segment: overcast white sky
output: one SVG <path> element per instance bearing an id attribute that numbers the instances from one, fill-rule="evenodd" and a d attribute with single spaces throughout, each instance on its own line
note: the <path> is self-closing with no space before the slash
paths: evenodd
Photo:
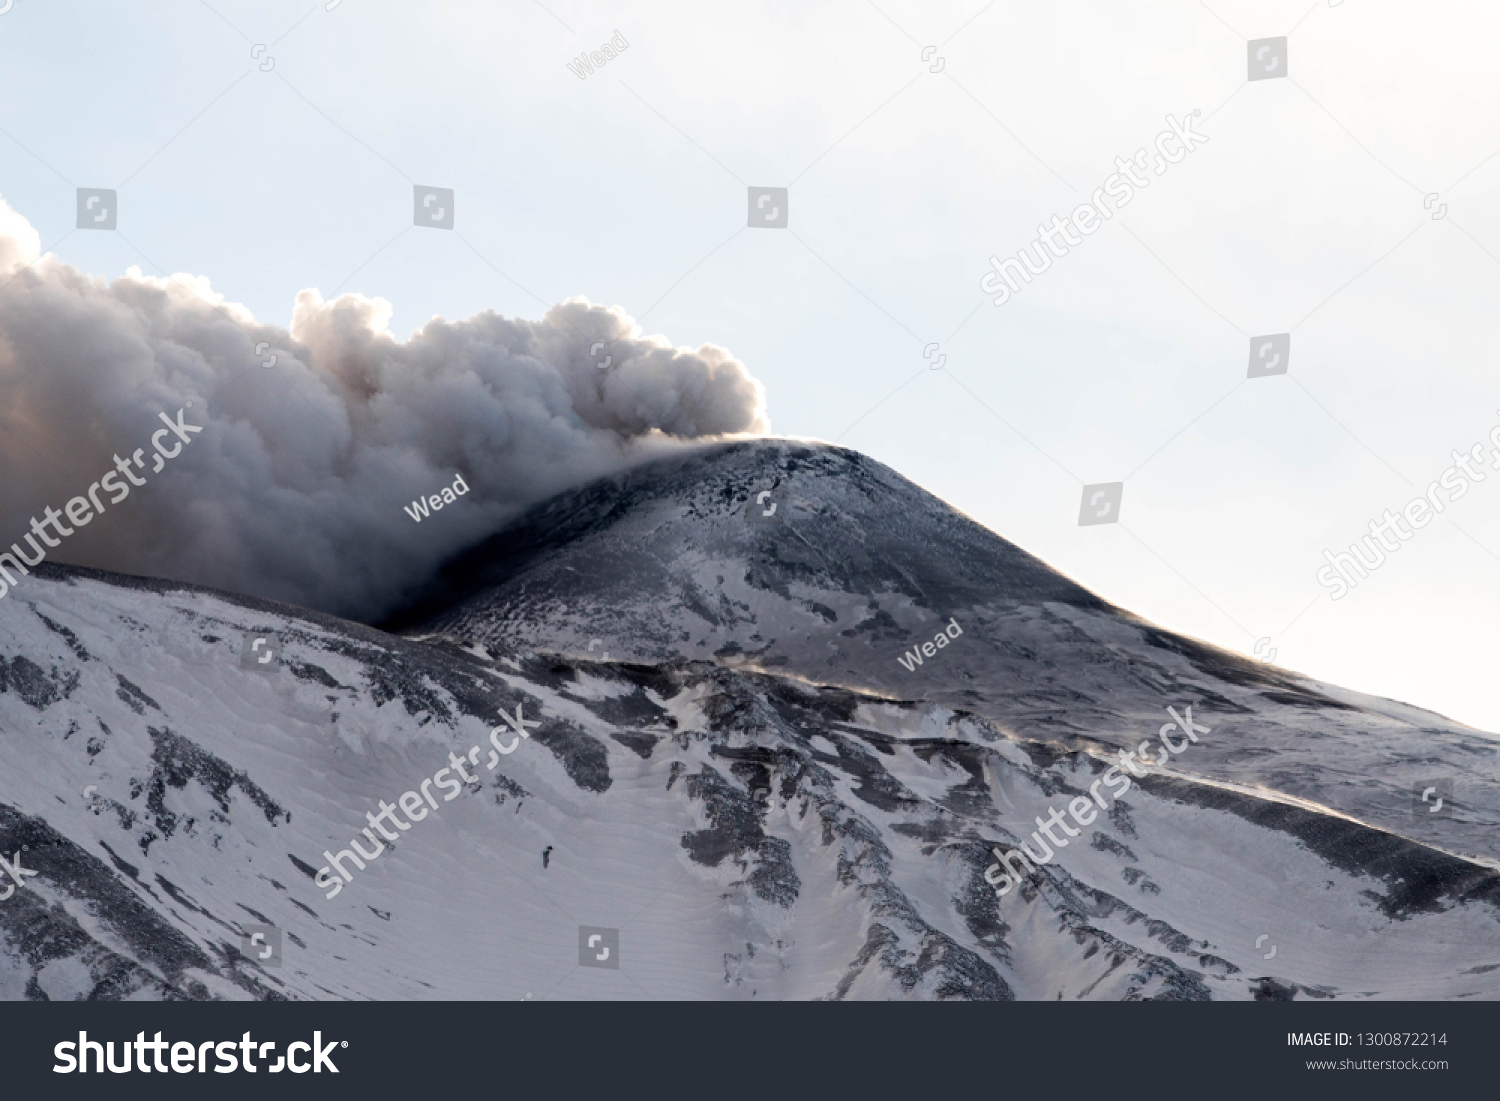
<path id="1" fill-rule="evenodd" d="M 1315 580 L 1324 547 L 1347 547 L 1384 508 L 1398 509 L 1500 423 L 1495 300 L 1500 278 L 1500 85 L 1493 4 L 1232 0 L 760 3 L 441 3 L 166 0 L 130 5 L 0 0 L 0 192 L 65 260 L 96 275 L 196 273 L 265 320 L 287 324 L 298 289 L 353 290 L 389 299 L 400 337 L 437 315 L 456 319 L 486 308 L 531 319 L 570 294 L 622 307 L 679 345 L 724 344 L 766 385 L 774 432 L 836 441 L 874 456 L 1106 597 L 1161 624 L 1248 654 L 1267 636 L 1281 665 L 1500 731 L 1494 672 L 1500 619 L 1500 472 L 1494 472 L 1343 600 L 1333 602 Z M 1110 222 L 999 309 L 978 290 L 990 254 L 1015 254 L 1054 213 L 1066 215 L 1175 117 L 1198 109 L 1210 142 L 1158 177 Z M 76 186 L 119 189 L 119 233 L 74 232 Z M 456 232 L 411 229 L 414 183 L 456 190 Z M 790 229 L 746 230 L 747 185 L 789 186 Z M 1078 527 L 1081 485 L 1125 481 L 1121 524 Z M 1250 336 L 1292 332 L 1288 375 L 1247 380 Z M 1287 78 L 1247 82 L 1247 40 L 1288 35 Z M 618 32 L 630 47 L 584 80 L 565 64 Z M 939 341 L 944 367 L 927 371 L 922 351 Z"/>

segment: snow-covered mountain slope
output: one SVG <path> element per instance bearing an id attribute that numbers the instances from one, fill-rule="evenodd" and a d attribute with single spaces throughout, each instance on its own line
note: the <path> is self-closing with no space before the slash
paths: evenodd
<path id="1" fill-rule="evenodd" d="M 0 904 L 0 997 L 442 998 L 1419 998 L 1500 996 L 1500 880 L 1477 843 L 1493 836 L 1494 746 L 1481 735 L 1414 709 L 1342 692 L 1172 636 L 1112 608 L 870 461 L 837 450 L 763 444 L 722 448 L 587 488 L 541 509 L 453 572 L 458 601 L 402 637 L 317 614 L 167 583 L 45 565 L 0 603 L 0 855 L 38 873 Z M 991 847 L 1037 846 L 1036 818 L 1093 798 L 1105 809 L 1033 875 L 997 898 Z M 1101 786 L 1118 756 L 1192 705 L 1197 736 L 1114 799 Z M 1456 777 L 1444 813 L 1416 818 L 1406 776 Z M 963 631 L 908 673 L 895 657 L 954 617 Z M 280 967 L 251 958 L 241 941 L 254 925 L 282 931 Z M 746 528 L 744 502 L 772 488 L 784 527 Z M 323 869 L 355 838 L 371 858 L 346 881 Z M 245 669 L 245 634 L 280 639 L 277 661 Z"/>
<path id="2" fill-rule="evenodd" d="M 443 635 L 497 646 L 587 651 L 643 662 L 701 658 L 975 712 L 1016 736 L 1040 743 L 1101 753 L 1135 746 L 1166 721 L 1165 707 L 1192 704 L 1215 734 L 1175 764 L 1192 776 L 1285 796 L 1500 867 L 1500 741 L 1421 709 L 1346 691 L 1163 630 L 1104 601 L 877 462 L 847 449 L 776 441 L 735 443 L 647 466 L 555 498 L 449 566 L 446 589 L 391 627 L 415 636 Z M 1414 815 L 1412 789 L 1436 780 L 1453 784 L 1447 815 Z M 952 620 L 964 633 L 933 655 L 902 658 Z"/>

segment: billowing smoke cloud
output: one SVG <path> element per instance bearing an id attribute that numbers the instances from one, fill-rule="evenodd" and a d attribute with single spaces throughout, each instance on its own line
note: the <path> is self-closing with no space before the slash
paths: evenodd
<path id="1" fill-rule="evenodd" d="M 315 289 L 297 295 L 290 331 L 260 321 L 212 291 L 206 279 L 144 277 L 135 272 L 112 283 L 89 277 L 50 255 L 38 260 L 39 236 L 0 200 L 0 551 L 31 532 L 31 520 L 81 494 L 149 441 L 163 411 L 204 427 L 164 469 L 114 505 L 48 552 L 48 559 L 202 584 L 372 620 L 396 609 L 453 553 L 487 536 L 528 506 L 556 492 L 702 437 L 765 431 L 763 387 L 726 350 L 709 344 L 690 351 L 643 333 L 623 311 L 574 298 L 552 307 L 541 321 L 511 320 L 488 311 L 458 322 L 435 319 L 404 343 L 389 333 L 390 304 L 350 293 L 326 303 Z M 456 503 L 415 523 L 403 508 L 454 483 L 457 474 L 471 490 Z"/>

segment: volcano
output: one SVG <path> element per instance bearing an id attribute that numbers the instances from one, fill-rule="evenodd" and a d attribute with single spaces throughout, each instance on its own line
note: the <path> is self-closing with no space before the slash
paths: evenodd
<path id="1" fill-rule="evenodd" d="M 1495 738 L 1415 707 L 1343 690 L 1164 630 L 1110 604 L 873 460 L 836 447 L 763 439 L 702 446 L 556 496 L 456 559 L 410 608 L 378 627 L 187 585 L 45 564 L 0 602 L 0 855 L 31 872 L 0 904 L 0 998 L 1011 999 L 1493 998 L 1500 995 L 1500 795 Z M 1000 895 L 996 856 L 1032 842 L 1044 814 L 1094 799 L 1100 812 Z M 1141 749 L 1189 711 L 1197 740 L 1171 752 Z M 1131 752 L 1130 789 L 1106 802 L 1098 783 Z"/>

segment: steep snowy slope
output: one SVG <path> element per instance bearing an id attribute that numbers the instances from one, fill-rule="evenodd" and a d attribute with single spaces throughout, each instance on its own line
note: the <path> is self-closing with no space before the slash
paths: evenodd
<path id="1" fill-rule="evenodd" d="M 1133 747 L 1165 721 L 1164 707 L 1192 704 L 1216 733 L 1177 764 L 1196 777 L 1284 795 L 1494 865 L 1500 853 L 1500 742 L 1422 709 L 1345 691 L 1172 634 L 1114 607 L 875 461 L 845 449 L 774 441 L 729 444 L 645 467 L 556 498 L 451 565 L 444 591 L 391 627 L 415 635 L 444 635 L 498 646 L 589 651 L 642 662 L 701 657 L 978 713 L 1012 734 L 1052 745 L 1101 752 Z M 1413 792 L 1433 782 L 1452 784 L 1444 814 L 1413 813 Z M 952 620 L 964 634 L 918 663 L 907 655 Z"/>
<path id="2" fill-rule="evenodd" d="M 0 905 L 0 995 L 7 997 L 1023 997 L 1461 996 L 1496 994 L 1496 875 L 1407 841 L 1317 811 L 1159 775 L 1140 780 L 1090 833 L 1003 900 L 983 881 L 991 844 L 1016 845 L 1035 814 L 1090 789 L 1106 762 L 1015 738 L 973 716 L 704 663 L 650 667 L 489 654 L 411 643 L 350 624 L 184 588 L 51 567 L 0 608 L 6 653 L 0 711 L 7 767 L 0 775 L 0 849 L 38 874 Z M 379 812 L 450 764 L 455 752 L 476 781 L 405 830 L 329 900 L 313 876 Z M 615 930 L 615 969 L 578 966 L 579 928 Z M 269 671 L 241 667 L 242 634 L 275 632 L 285 649 Z M 259 924 L 283 930 L 281 967 L 247 957 L 241 938 Z M 495 744 L 488 733 L 502 711 L 537 725 L 523 741 L 505 723 Z"/>
<path id="3" fill-rule="evenodd" d="M 0 603 L 0 857 L 37 873 L 0 902 L 0 998 L 1203 998 L 1500 996 L 1500 877 L 1485 861 L 1496 822 L 1494 742 L 1415 709 L 1345 693 L 1172 636 L 1111 607 L 870 461 L 836 450 L 762 443 L 714 450 L 569 494 L 498 537 L 452 574 L 457 601 L 403 637 L 312 613 L 167 583 L 45 565 Z M 1000 898 L 992 848 L 1038 847 L 1037 818 L 1095 800 L 1102 811 Z M 1456 778 L 1442 814 L 1414 811 L 1408 777 Z M 954 618 L 963 631 L 909 672 L 895 658 Z M 1145 740 L 1152 765 L 1117 797 L 1118 748 Z M 1160 749 L 1158 729 L 1191 706 L 1196 742 Z M 748 525 L 744 506 L 765 488 L 776 505 L 781 527 Z M 344 880 L 326 867 L 353 840 L 374 856 Z M 264 925 L 281 939 L 280 966 L 243 940 Z"/>

